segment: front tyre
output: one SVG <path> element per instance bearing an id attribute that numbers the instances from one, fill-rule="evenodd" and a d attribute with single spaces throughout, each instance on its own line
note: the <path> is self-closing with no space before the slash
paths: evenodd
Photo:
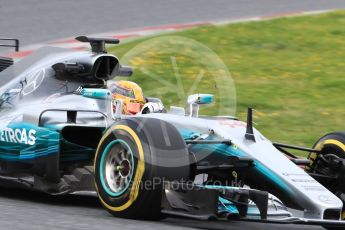
<path id="1" fill-rule="evenodd" d="M 138 219 L 160 219 L 162 216 L 160 212 L 161 208 L 161 196 L 163 180 L 170 180 L 187 181 L 190 177 L 190 169 L 189 156 L 186 144 L 175 127 L 168 123 L 157 119 L 137 117 L 121 120 L 108 129 L 101 140 L 96 152 L 94 169 L 95 171 L 95 183 L 99 198 L 103 206 L 112 214 L 119 217 Z"/>
<path id="2" fill-rule="evenodd" d="M 343 176 L 345 175 L 340 175 L 342 171 L 341 168 L 342 161 L 345 159 L 345 132 L 334 132 L 326 135 L 321 138 L 314 144 L 313 148 L 321 151 L 318 153 L 311 153 L 307 156 L 311 163 L 306 167 L 306 171 L 310 173 L 320 174 L 321 175 L 335 177 Z M 345 205 L 345 198 L 344 200 L 345 192 L 345 185 L 343 181 L 339 180 L 319 180 L 319 182 L 325 186 L 329 190 L 339 197 Z M 345 210 L 343 207 L 342 217 L 343 221 L 345 218 Z M 338 228 L 326 228 L 329 229 L 340 229 Z"/>

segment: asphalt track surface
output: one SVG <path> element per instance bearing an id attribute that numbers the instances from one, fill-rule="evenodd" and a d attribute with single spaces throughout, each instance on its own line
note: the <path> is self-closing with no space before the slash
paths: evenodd
<path id="1" fill-rule="evenodd" d="M 24 45 L 80 35 L 124 30 L 149 26 L 217 20 L 225 20 L 276 14 L 299 11 L 319 10 L 339 8 L 345 8 L 345 0 L 212 0 L 129 0 L 125 1 L 105 0 L 84 0 L 80 1 L 60 0 L 0 0 L 0 36 L 19 38 Z M 249 229 L 253 230 L 266 229 L 295 230 L 299 229 L 312 230 L 323 229 L 319 227 L 297 226 L 287 225 L 271 225 L 252 223 L 226 222 L 203 222 L 185 219 L 169 218 L 159 222 L 151 222 L 120 219 L 110 216 L 100 205 L 96 197 L 74 196 L 54 197 L 32 192 L 9 189 L 0 189 L 0 229 L 129 229 L 186 229 L 195 228 L 220 230 L 221 229 Z"/>
<path id="2" fill-rule="evenodd" d="M 184 23 L 214 20 L 234 19 L 300 11 L 345 8 L 345 0 L 0 0 L 0 36 L 19 38 L 23 45 L 44 42 L 57 39 L 81 35 L 107 32 L 167 24 Z"/>

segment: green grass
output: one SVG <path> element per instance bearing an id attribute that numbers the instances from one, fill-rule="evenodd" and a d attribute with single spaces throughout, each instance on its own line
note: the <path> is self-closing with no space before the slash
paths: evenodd
<path id="1" fill-rule="evenodd" d="M 328 132 L 336 130 L 345 130 L 345 11 L 338 11 L 333 13 L 291 18 L 282 18 L 274 20 L 217 26 L 205 26 L 172 34 L 196 40 L 214 51 L 224 62 L 229 69 L 235 84 L 237 100 L 236 116 L 244 120 L 247 106 L 253 106 L 257 111 L 255 117 L 256 127 L 267 137 L 272 140 L 299 145 L 310 146 L 322 135 Z M 150 78 L 142 71 L 141 66 L 145 66 L 150 72 L 168 81 L 175 81 L 170 55 L 161 51 L 162 46 L 150 52 L 144 52 L 135 59 L 131 58 L 129 62 L 138 70 L 131 79 L 141 85 L 145 91 L 152 95 L 147 96 L 162 96 L 165 105 L 178 104 L 183 104 L 182 96 L 158 85 L 162 84 Z M 177 54 L 176 62 L 179 66 L 179 72 L 187 89 L 193 83 L 200 67 L 195 58 L 188 60 L 188 52 L 191 52 L 186 45 L 184 54 Z M 224 91 L 220 94 L 221 87 L 215 89 L 212 79 L 217 71 L 216 67 L 205 72 L 208 78 L 204 79 L 194 92 L 206 93 L 210 92 L 220 97 L 224 97 Z M 120 58 L 129 50 L 149 38 L 126 43 L 112 49 Z M 216 107 L 209 107 L 202 111 L 207 114 L 217 113 Z M 173 47 L 174 44 L 167 44 L 165 48 Z"/>

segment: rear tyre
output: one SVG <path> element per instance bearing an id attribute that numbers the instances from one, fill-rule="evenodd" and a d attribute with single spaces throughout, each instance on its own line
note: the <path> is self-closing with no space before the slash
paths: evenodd
<path id="1" fill-rule="evenodd" d="M 314 144 L 313 148 L 322 151 L 319 154 L 315 153 L 310 153 L 308 157 L 310 164 L 306 167 L 306 171 L 311 173 L 315 173 L 330 176 L 335 176 L 339 175 L 340 171 L 339 161 L 345 159 L 345 132 L 334 132 L 326 135 L 322 137 Z M 345 196 L 345 184 L 339 184 L 342 182 L 322 181 L 318 181 L 322 184 L 328 189 L 335 194 L 342 200 L 345 206 L 345 200 L 340 197 Z M 345 210 L 343 207 L 342 217 L 343 221 L 345 218 Z M 331 230 L 340 228 L 325 228 Z"/>
<path id="2" fill-rule="evenodd" d="M 99 198 L 103 206 L 113 215 L 119 217 L 137 219 L 159 219 L 163 217 L 161 214 L 161 196 L 163 181 L 187 181 L 190 177 L 190 171 L 189 154 L 185 142 L 175 127 L 168 123 L 157 119 L 147 118 L 130 118 L 119 121 L 107 130 L 100 142 L 95 157 L 95 183 Z"/>

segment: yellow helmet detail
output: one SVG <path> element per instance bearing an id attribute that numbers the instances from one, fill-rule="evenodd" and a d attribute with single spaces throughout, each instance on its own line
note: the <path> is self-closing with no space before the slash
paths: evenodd
<path id="1" fill-rule="evenodd" d="M 123 113 L 128 115 L 135 114 L 141 111 L 142 108 L 146 101 L 141 88 L 138 84 L 134 83 L 135 82 L 121 80 L 121 81 L 110 82 L 109 88 L 112 93 L 113 100 L 117 100 L 121 99 L 123 102 Z"/>

